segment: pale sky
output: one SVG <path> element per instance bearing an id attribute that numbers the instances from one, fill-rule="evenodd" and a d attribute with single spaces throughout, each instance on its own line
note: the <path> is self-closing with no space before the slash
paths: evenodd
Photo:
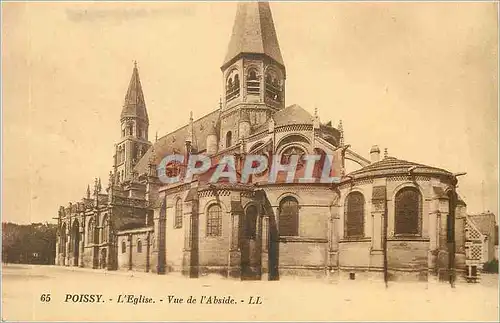
<path id="1" fill-rule="evenodd" d="M 96 176 L 100 176 L 105 188 L 112 165 L 113 146 L 120 136 L 120 113 L 133 66 L 133 60 L 137 60 L 150 120 L 150 140 L 154 141 L 155 131 L 161 136 L 189 122 L 189 110 L 198 118 L 218 107 L 222 81 L 220 69 L 228 44 L 236 9 L 236 3 L 2 3 L 3 123 L 3 220 L 21 223 L 49 221 L 57 215 L 58 207 L 81 199 Z M 343 120 L 346 142 L 357 152 L 368 158 L 370 147 L 375 144 L 388 149 L 391 156 L 468 174 L 459 178 L 459 192 L 466 202 L 470 213 L 498 209 L 498 78 L 498 58 L 497 3 L 356 3 L 270 3 L 281 49 L 287 70 L 286 105 L 298 104 L 312 113 L 317 107 L 322 122 Z"/>

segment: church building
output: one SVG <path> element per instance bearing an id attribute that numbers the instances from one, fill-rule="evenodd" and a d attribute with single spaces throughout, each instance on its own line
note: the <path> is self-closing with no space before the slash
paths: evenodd
<path id="1" fill-rule="evenodd" d="M 286 81 L 289 76 L 281 53 L 269 3 L 265 2 L 239 2 L 226 56 L 220 68 L 224 86 L 219 108 L 197 119 L 187 115 L 185 126 L 151 142 L 149 138 L 149 119 L 137 64 L 134 68 L 120 116 L 121 132 L 117 134 L 113 163 L 104 187 L 97 178 L 82 200 L 60 207 L 58 215 L 57 265 L 112 270 L 132 270 L 163 274 L 178 272 L 193 278 L 212 273 L 238 279 L 277 280 L 287 275 L 300 276 L 337 277 L 344 280 L 371 277 L 389 280 L 448 280 L 452 273 L 462 276 L 472 272 L 466 268 L 480 265 L 471 249 L 475 246 L 468 237 L 477 229 L 468 224 L 465 204 L 456 193 L 457 175 L 450 171 L 393 157 L 374 145 L 366 158 L 346 144 L 341 121 L 337 126 L 321 122 L 317 111 L 312 114 L 302 107 L 286 103 Z M 232 154 L 238 163 L 247 155 L 281 156 L 281 163 L 286 165 L 292 156 L 302 157 L 310 154 L 339 156 L 340 181 L 331 183 L 269 182 L 265 174 L 253 176 L 248 183 L 207 182 L 197 175 L 191 181 L 166 184 L 159 179 L 159 165 L 164 157 L 171 154 L 207 156 L 214 160 Z M 351 173 L 345 173 L 345 159 L 355 163 L 360 167 Z M 181 163 L 174 171 L 182 173 L 187 165 Z"/>

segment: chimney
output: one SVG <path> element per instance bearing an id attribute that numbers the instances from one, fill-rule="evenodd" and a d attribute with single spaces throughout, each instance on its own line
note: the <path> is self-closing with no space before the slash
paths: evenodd
<path id="1" fill-rule="evenodd" d="M 373 145 L 370 151 L 371 164 L 379 161 L 380 159 L 380 150 L 378 146 L 377 145 Z"/>

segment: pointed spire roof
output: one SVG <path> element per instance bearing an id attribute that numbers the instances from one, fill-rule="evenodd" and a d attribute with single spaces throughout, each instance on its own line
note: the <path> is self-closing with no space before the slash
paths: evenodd
<path id="1" fill-rule="evenodd" d="M 278 63 L 284 66 L 283 60 L 279 46 L 277 36 L 272 17 L 270 6 L 268 2 L 253 1 L 251 2 L 238 2 L 237 12 L 226 57 L 223 64 L 223 68 L 229 64 L 242 53 L 253 53 L 266 55 L 274 60 Z"/>
<path id="2" fill-rule="evenodd" d="M 123 108 L 121 114 L 121 118 L 130 117 L 136 117 L 144 120 L 148 122 L 149 121 L 143 92 L 142 87 L 140 80 L 137 66 L 137 62 L 134 62 L 134 66 L 132 75 L 127 92 L 125 98 Z"/>

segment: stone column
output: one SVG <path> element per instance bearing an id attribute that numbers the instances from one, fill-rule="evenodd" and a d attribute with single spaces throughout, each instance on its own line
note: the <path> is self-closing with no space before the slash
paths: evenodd
<path id="1" fill-rule="evenodd" d="M 384 224 L 384 217 L 386 213 L 387 201 L 387 195 L 385 183 L 382 182 L 378 185 L 373 187 L 372 194 L 372 203 L 371 207 L 372 223 L 372 231 L 370 263 L 372 267 L 384 269 L 384 235 L 385 231 Z"/>
<path id="2" fill-rule="evenodd" d="M 428 217 L 429 221 L 428 223 L 429 237 L 428 265 L 429 275 L 437 275 L 437 270 L 436 265 L 438 249 L 438 210 L 434 210 L 429 213 Z"/>
<path id="3" fill-rule="evenodd" d="M 79 230 L 80 237 L 79 242 L 79 250 L 80 248 L 79 255 L 79 267 L 84 267 L 84 263 L 85 237 L 85 216 L 82 216 L 82 219 L 81 224 Z"/>
<path id="4" fill-rule="evenodd" d="M 375 252 L 382 251 L 382 241 L 383 223 L 383 219 L 384 215 L 383 212 L 372 212 L 373 229 L 372 244 L 372 251 Z"/>
<path id="5" fill-rule="evenodd" d="M 384 252 L 383 248 L 384 218 L 384 212 L 380 210 L 378 206 L 376 208 L 372 203 L 372 206 L 378 210 L 372 212 L 372 227 L 373 229 L 371 242 L 370 263 L 371 267 L 379 268 L 383 270 L 384 266 Z M 383 204 L 379 207 L 383 208 Z"/>
<path id="6" fill-rule="evenodd" d="M 239 227 L 241 212 L 237 211 L 232 211 L 230 214 L 230 243 L 228 265 L 228 277 L 232 277 L 237 278 L 241 277 L 241 252 L 239 246 Z"/>
<path id="7" fill-rule="evenodd" d="M 439 225 L 439 246 L 437 258 L 438 270 L 438 274 L 439 280 L 445 281 L 449 280 L 449 255 L 447 243 L 447 221 L 449 214 L 448 212 L 440 212 L 438 217 Z"/>
<path id="8" fill-rule="evenodd" d="M 269 266 L 269 215 L 265 214 L 259 217 L 261 220 L 262 224 L 261 228 L 262 232 L 261 237 L 261 278 L 264 280 L 268 280 Z"/>
<path id="9" fill-rule="evenodd" d="M 58 234 L 56 238 L 56 252 L 55 261 L 55 265 L 59 266 L 60 264 L 60 243 L 59 238 L 60 240 L 60 235 Z"/>
<path id="10" fill-rule="evenodd" d="M 70 248 L 71 238 L 69 233 L 66 233 L 66 243 L 65 247 L 66 253 L 65 265 L 68 266 L 70 266 Z"/>
<path id="11" fill-rule="evenodd" d="M 456 207 L 455 216 L 455 241 L 456 245 L 455 256 L 455 269 L 461 272 L 465 270 L 465 220 L 466 222 L 465 215 L 465 206 L 460 205 Z"/>
<path id="12" fill-rule="evenodd" d="M 184 236 L 183 260 L 182 273 L 185 276 L 190 277 L 191 270 L 192 254 L 192 228 L 193 224 L 192 211 L 192 202 L 187 202 L 183 205 L 187 211 L 183 214 Z"/>
<path id="13" fill-rule="evenodd" d="M 338 272 L 338 234 L 339 228 L 338 226 L 340 218 L 340 206 L 336 205 L 335 206 L 331 206 L 331 210 L 330 215 L 328 221 L 328 242 L 329 240 L 328 249 L 328 260 L 327 266 L 329 270 L 329 274 L 334 272 Z"/>
<path id="14" fill-rule="evenodd" d="M 159 197 L 161 205 L 155 208 L 154 211 L 153 221 L 154 223 L 154 237 L 153 248 L 151 258 L 151 266 L 152 272 L 159 274 L 165 274 L 165 224 L 166 208 L 164 194 Z"/>

